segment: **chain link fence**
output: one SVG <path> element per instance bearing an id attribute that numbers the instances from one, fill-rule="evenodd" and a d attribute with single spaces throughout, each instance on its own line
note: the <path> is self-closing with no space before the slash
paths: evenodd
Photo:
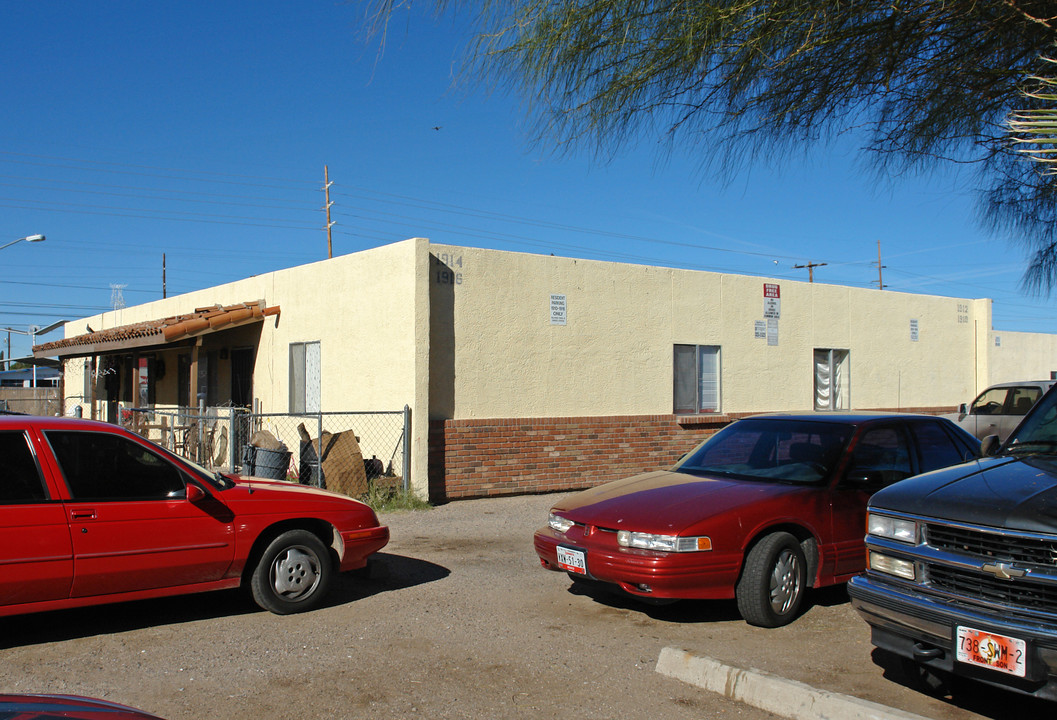
<path id="1" fill-rule="evenodd" d="M 197 410 L 132 408 L 121 410 L 121 424 L 175 453 L 211 469 L 284 480 L 330 489 L 354 497 L 363 496 L 377 490 L 408 490 L 410 457 L 407 451 L 410 434 L 410 408 L 399 411 L 303 413 L 253 413 L 242 408 L 208 407 Z"/>

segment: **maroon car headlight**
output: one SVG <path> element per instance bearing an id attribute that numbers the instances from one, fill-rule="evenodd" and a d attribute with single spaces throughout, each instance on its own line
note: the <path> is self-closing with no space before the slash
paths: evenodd
<path id="1" fill-rule="evenodd" d="M 574 523 L 572 521 L 550 512 L 548 519 L 548 524 L 551 529 L 564 534 L 566 532 L 571 528 Z"/>
<path id="2" fill-rule="evenodd" d="M 706 536 L 696 536 L 686 537 L 627 531 L 617 531 L 617 544 L 624 547 L 671 552 L 687 552 L 710 551 L 712 547 L 710 538 Z"/>

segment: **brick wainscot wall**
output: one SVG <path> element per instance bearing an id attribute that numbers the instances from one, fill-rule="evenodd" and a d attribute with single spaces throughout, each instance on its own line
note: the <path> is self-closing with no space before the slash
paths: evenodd
<path id="1" fill-rule="evenodd" d="M 475 419 L 436 421 L 430 424 L 429 475 L 430 502 L 469 498 L 551 492 L 582 489 L 643 472 L 668 468 L 693 447 L 736 419 L 757 413 L 691 416 L 661 415 L 516 419 Z M 936 414 L 953 411 L 949 407 L 896 408 L 891 411 Z"/>
<path id="2" fill-rule="evenodd" d="M 430 423 L 430 500 L 434 502 L 464 498 L 548 492 L 581 489 L 642 472 L 670 467 L 678 458 L 737 417 L 733 415 L 688 416 L 649 415 L 601 417 L 449 420 Z"/>

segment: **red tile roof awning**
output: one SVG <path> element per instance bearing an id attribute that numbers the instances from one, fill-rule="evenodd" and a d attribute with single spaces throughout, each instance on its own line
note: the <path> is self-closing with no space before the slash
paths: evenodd
<path id="1" fill-rule="evenodd" d="M 192 313 L 137 323 L 96 331 L 90 328 L 88 333 L 34 346 L 33 353 L 35 357 L 69 357 L 111 353 L 133 349 L 164 345 L 222 330 L 262 321 L 266 316 L 279 315 L 280 306 L 266 307 L 263 300 L 232 305 L 198 308 Z"/>

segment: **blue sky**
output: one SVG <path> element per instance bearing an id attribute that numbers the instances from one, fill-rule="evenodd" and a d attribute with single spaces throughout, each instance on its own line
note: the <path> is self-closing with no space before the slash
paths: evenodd
<path id="1" fill-rule="evenodd" d="M 1005 237 L 988 235 L 976 222 L 972 177 L 953 170 L 881 181 L 865 165 L 851 140 L 815 147 L 803 155 L 744 166 L 729 182 L 712 177 L 690 154 L 658 155 L 658 138 L 645 136 L 611 160 L 599 161 L 588 151 L 562 156 L 531 143 L 520 99 L 475 88 L 458 70 L 469 32 L 462 18 L 402 12 L 391 23 L 384 50 L 363 38 L 364 6 L 358 2 L 1 2 L 3 70 L 0 81 L 0 244 L 39 232 L 48 240 L 0 249 L 0 326 L 21 330 L 109 309 L 116 284 L 128 306 L 161 298 L 163 253 L 168 296 L 325 258 L 323 166 L 330 166 L 336 256 L 419 235 L 440 243 L 739 273 L 806 282 L 805 262 L 828 263 L 814 270 L 815 282 L 876 288 L 879 240 L 887 290 L 994 300 L 994 325 L 1000 331 L 1053 332 L 1057 318 L 1054 301 L 1029 298 L 1018 290 L 1025 255 Z M 29 353 L 29 337 L 13 334 L 13 357 Z"/>

